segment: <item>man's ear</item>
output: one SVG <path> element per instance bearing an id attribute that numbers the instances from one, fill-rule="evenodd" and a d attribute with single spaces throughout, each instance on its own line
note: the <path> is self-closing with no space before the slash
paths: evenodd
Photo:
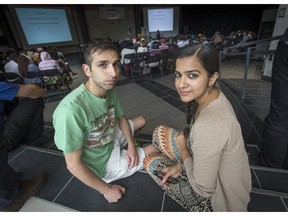
<path id="1" fill-rule="evenodd" d="M 82 64 L 82 68 L 86 75 L 86 76 L 90 77 L 92 74 L 91 69 L 90 71 L 90 66 L 86 64 Z"/>

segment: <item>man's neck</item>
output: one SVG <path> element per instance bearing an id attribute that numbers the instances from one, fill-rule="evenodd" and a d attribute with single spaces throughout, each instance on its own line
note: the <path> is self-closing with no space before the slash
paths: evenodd
<path id="1" fill-rule="evenodd" d="M 90 84 L 90 82 L 88 81 L 84 84 L 87 89 L 94 95 L 99 98 L 103 98 L 102 99 L 106 98 L 106 96 L 107 90 L 104 89 L 97 85 Z"/>

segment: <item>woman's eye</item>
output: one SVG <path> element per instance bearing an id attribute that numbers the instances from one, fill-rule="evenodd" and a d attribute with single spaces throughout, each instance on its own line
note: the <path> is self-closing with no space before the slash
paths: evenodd
<path id="1" fill-rule="evenodd" d="M 176 78 L 180 77 L 182 75 L 178 72 L 174 72 Z"/>
<path id="2" fill-rule="evenodd" d="M 198 74 L 194 74 L 192 73 L 188 75 L 188 78 L 197 78 L 198 76 Z"/>

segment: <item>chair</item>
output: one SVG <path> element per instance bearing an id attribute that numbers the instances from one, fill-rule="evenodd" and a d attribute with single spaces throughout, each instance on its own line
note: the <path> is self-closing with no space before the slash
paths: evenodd
<path id="1" fill-rule="evenodd" d="M 134 82 L 134 75 L 136 74 L 140 74 L 142 77 L 144 74 L 146 78 L 145 68 L 146 64 L 146 60 L 147 52 L 140 52 L 142 53 L 137 53 L 130 61 L 130 65 L 132 81 Z"/>
<path id="2" fill-rule="evenodd" d="M 0 80 L 3 80 L 1 81 L 17 84 L 23 84 L 23 80 L 22 75 L 21 77 L 18 73 L 12 72 L 3 72 L 5 73 L 0 73 Z"/>
<path id="3" fill-rule="evenodd" d="M 171 73 L 173 70 L 173 63 L 174 61 L 172 55 L 169 51 L 168 49 L 164 49 L 166 50 L 161 50 L 161 64 L 163 68 L 163 73 L 166 72 Z"/>
<path id="4" fill-rule="evenodd" d="M 44 85 L 44 87 L 46 90 L 46 96 L 48 101 L 49 99 L 49 97 L 48 92 L 52 91 L 53 92 L 57 91 L 61 91 L 61 96 L 65 95 L 70 88 L 68 83 L 65 82 L 64 78 L 62 73 L 56 69 L 49 69 L 45 70 L 41 70 L 40 73 L 41 74 Z M 60 88 L 64 86 L 64 89 Z"/>
<path id="5" fill-rule="evenodd" d="M 159 68 L 161 76 L 162 78 L 163 74 L 163 70 L 161 62 L 161 54 L 157 54 L 151 55 L 149 54 L 147 57 L 146 62 L 145 69 L 146 67 L 145 72 L 146 74 L 149 73 L 151 78 L 152 78 L 152 68 Z"/>
<path id="6" fill-rule="evenodd" d="M 124 75 L 129 76 L 129 73 L 131 73 L 131 66 L 130 68 L 131 64 L 131 59 L 135 57 L 136 57 L 136 53 L 132 53 L 124 55 L 123 63 L 122 68 L 123 66 L 123 70 L 121 70 L 127 74 Z M 124 63 L 128 61 L 124 61 L 127 60 L 129 60 L 129 63 Z"/>
<path id="7" fill-rule="evenodd" d="M 24 78 L 34 80 L 32 79 L 39 78 L 40 78 L 41 82 L 42 83 L 33 83 L 38 85 L 40 84 L 41 87 L 44 87 L 44 80 L 40 72 L 39 73 L 37 72 L 27 72 L 27 73 L 24 77 Z"/>

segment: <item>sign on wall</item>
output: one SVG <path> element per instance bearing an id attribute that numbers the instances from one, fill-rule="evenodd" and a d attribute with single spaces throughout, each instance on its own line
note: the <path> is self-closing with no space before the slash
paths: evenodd
<path id="1" fill-rule="evenodd" d="M 103 19 L 115 20 L 120 19 L 124 19 L 126 18 L 125 13 L 125 8 L 123 7 L 100 7 L 100 18 Z"/>

